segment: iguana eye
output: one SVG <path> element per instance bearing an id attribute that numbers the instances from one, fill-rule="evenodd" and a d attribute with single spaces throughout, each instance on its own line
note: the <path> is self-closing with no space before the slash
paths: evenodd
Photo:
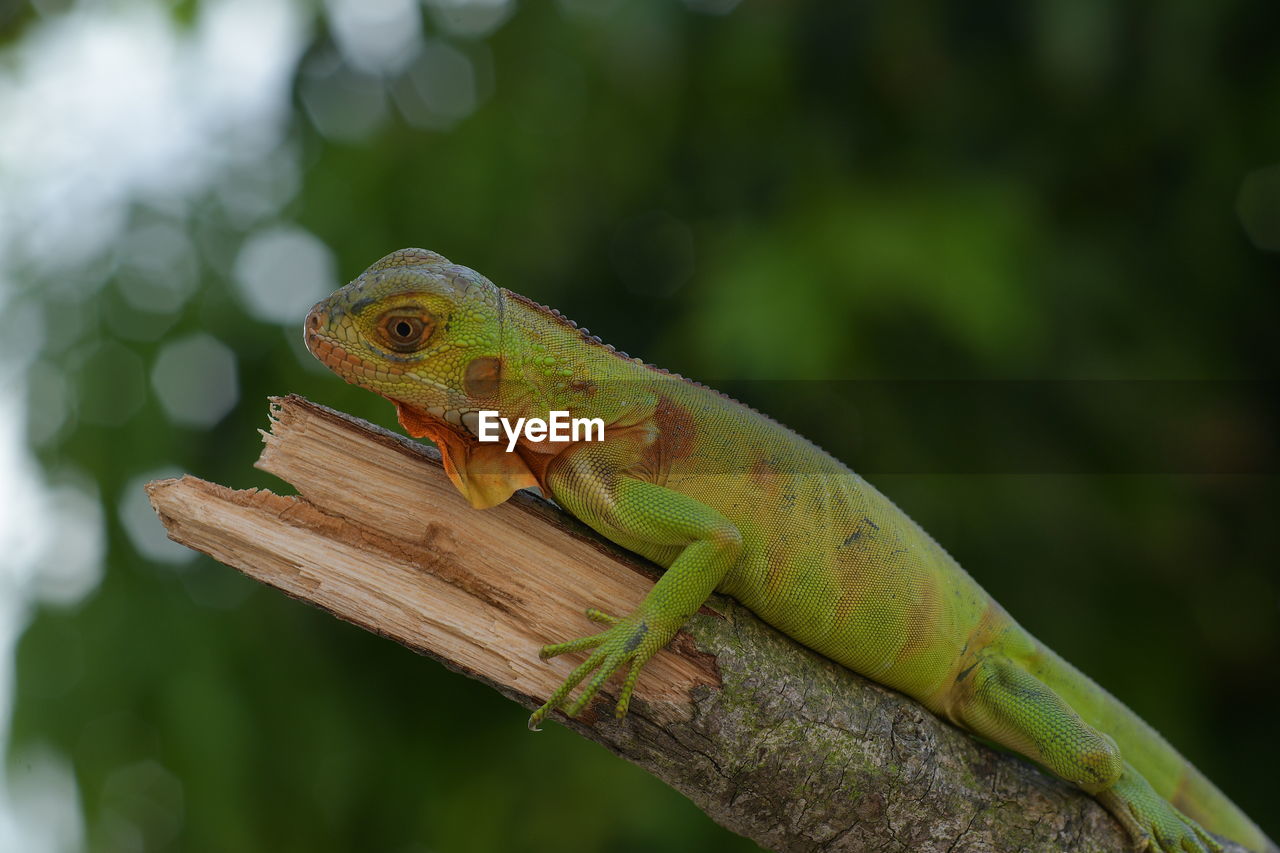
<path id="1" fill-rule="evenodd" d="M 379 332 L 385 343 L 392 349 L 399 352 L 411 352 L 421 348 L 434 329 L 434 318 L 426 314 L 405 314 L 389 313 L 381 318 L 378 325 Z"/>

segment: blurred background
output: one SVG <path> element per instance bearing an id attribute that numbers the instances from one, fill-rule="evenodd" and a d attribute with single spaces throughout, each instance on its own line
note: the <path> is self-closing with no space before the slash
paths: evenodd
<path id="1" fill-rule="evenodd" d="M 1258 0 L 958 4 L 733 0 L 227 0 L 0 3 L 0 722 L 7 758 L 0 780 L 0 851 L 587 851 L 752 849 L 663 785 L 556 726 L 531 736 L 523 709 L 433 663 L 288 599 L 165 540 L 141 486 L 184 471 L 236 487 L 289 487 L 254 469 L 269 395 L 295 392 L 392 427 L 390 404 L 330 376 L 301 347 L 306 308 L 389 250 L 430 247 L 578 320 L 621 349 L 732 391 L 837 453 L 919 519 L 1027 627 L 1130 704 L 1278 838 L 1274 767 L 1280 764 L 1280 581 L 1277 577 L 1276 327 L 1280 306 L 1280 6 Z"/>

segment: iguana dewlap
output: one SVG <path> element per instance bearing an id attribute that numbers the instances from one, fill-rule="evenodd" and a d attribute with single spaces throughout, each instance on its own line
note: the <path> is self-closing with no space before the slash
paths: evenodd
<path id="1" fill-rule="evenodd" d="M 450 480 L 477 509 L 500 504 L 518 489 L 535 485 L 604 536 L 667 568 L 638 609 L 618 619 L 592 610 L 587 616 L 606 627 L 596 635 L 542 649 L 542 657 L 591 650 L 586 660 L 529 720 L 534 727 L 589 678 L 567 713 L 580 712 L 610 676 L 627 671 L 615 711 L 625 715 L 639 671 L 715 590 L 732 596 L 779 630 L 857 672 L 914 697 L 938 716 L 1029 757 L 1092 794 L 1128 829 L 1137 846 L 1163 852 L 1219 850 L 1201 826 L 1260 851 L 1273 847 L 1257 826 L 1155 732 L 1125 706 L 1022 629 L 936 542 L 885 496 L 837 460 L 786 427 L 710 389 L 616 352 L 559 315 L 427 250 L 407 249 L 385 257 L 313 309 L 306 320 L 306 346 L 341 377 L 392 400 L 405 430 L 439 445 Z M 604 421 L 601 441 L 519 441 L 513 450 L 477 439 L 478 412 L 495 411 L 508 419 L 546 417 L 555 409 Z"/>

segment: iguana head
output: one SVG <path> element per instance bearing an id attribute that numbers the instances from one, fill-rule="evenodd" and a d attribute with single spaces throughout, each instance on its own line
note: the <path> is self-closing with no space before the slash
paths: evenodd
<path id="1" fill-rule="evenodd" d="M 437 254 L 421 249 L 405 249 L 384 257 L 351 282 L 314 306 L 305 320 L 305 341 L 310 352 L 344 379 L 425 414 L 462 427 L 461 414 L 474 410 L 496 391 L 500 330 L 498 289 L 488 279 Z"/>
<path id="2" fill-rule="evenodd" d="M 505 500 L 515 489 L 537 484 L 515 454 L 505 454 L 495 445 L 477 443 L 476 411 L 483 408 L 496 409 L 503 363 L 501 347 L 501 291 L 485 277 L 425 249 L 403 249 L 381 259 L 348 284 L 311 308 L 303 328 L 307 348 L 323 363 L 347 381 L 386 397 L 396 405 L 400 423 L 413 437 L 429 437 L 440 447 L 450 478 L 475 506 L 489 506 Z"/>

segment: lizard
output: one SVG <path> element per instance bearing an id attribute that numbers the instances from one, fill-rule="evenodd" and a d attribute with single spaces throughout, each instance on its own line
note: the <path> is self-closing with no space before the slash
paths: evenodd
<path id="1" fill-rule="evenodd" d="M 1028 758 L 1095 797 L 1123 826 L 1138 851 L 1221 851 L 1208 829 L 1258 852 L 1278 849 L 1246 815 L 1134 712 L 1027 632 L 919 525 L 861 476 L 792 430 L 717 391 L 619 352 L 561 315 L 429 250 L 407 248 L 388 255 L 311 309 L 303 326 L 308 350 L 340 377 L 390 400 L 405 431 L 436 443 L 449 479 L 474 508 L 502 504 L 518 489 L 536 487 L 601 535 L 665 568 L 636 611 L 620 617 L 592 609 L 585 615 L 604 630 L 540 649 L 543 660 L 566 653 L 590 653 L 528 721 L 534 729 L 557 708 L 574 717 L 588 705 L 608 679 L 625 671 L 614 714 L 625 717 L 643 664 L 668 643 L 714 590 L 729 595 L 794 640 L 883 685 L 904 692 L 944 720 Z M 547 417 L 554 411 L 600 419 L 606 425 L 599 440 L 534 440 L 528 431 L 510 441 L 481 441 L 480 412 L 497 413 L 508 419 Z"/>

